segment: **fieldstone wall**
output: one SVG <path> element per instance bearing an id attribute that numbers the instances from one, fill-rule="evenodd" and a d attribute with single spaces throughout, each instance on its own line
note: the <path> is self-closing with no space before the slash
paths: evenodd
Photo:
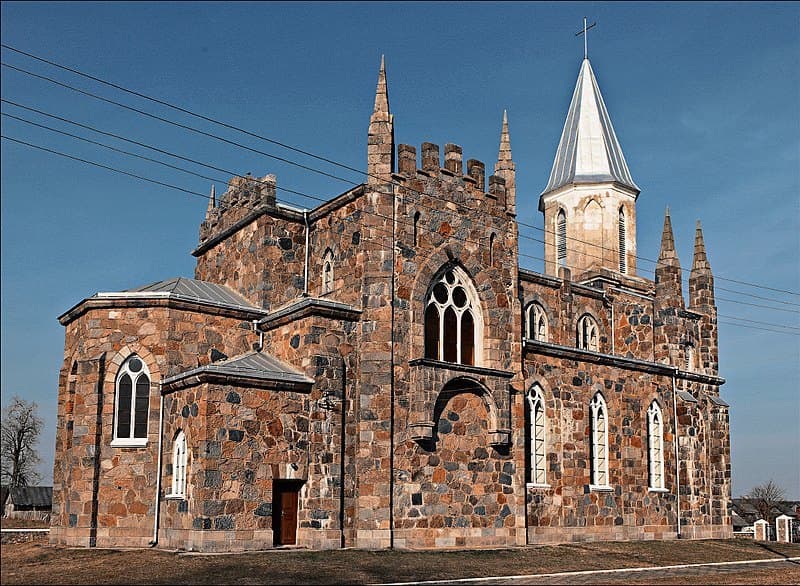
<path id="1" fill-rule="evenodd" d="M 60 376 L 57 436 L 57 456 L 54 468 L 54 499 L 51 541 L 59 544 L 108 546 L 121 545 L 145 546 L 153 539 L 159 414 L 159 381 L 167 376 L 198 366 L 198 360 L 207 361 L 212 347 L 230 356 L 245 351 L 254 338 L 246 321 L 212 314 L 173 309 L 163 304 L 149 307 L 140 301 L 137 307 L 115 307 L 104 309 L 90 309 L 66 326 L 65 359 Z M 142 359 L 150 372 L 151 384 L 147 446 L 134 448 L 112 448 L 116 374 L 123 361 L 134 352 Z"/>

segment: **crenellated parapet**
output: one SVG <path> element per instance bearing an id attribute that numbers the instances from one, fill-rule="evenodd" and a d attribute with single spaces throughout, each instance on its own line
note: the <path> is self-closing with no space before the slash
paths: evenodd
<path id="1" fill-rule="evenodd" d="M 441 182 L 441 194 L 464 192 L 467 198 L 485 200 L 512 214 L 511 209 L 508 205 L 508 193 L 506 180 L 501 174 L 488 176 L 488 190 L 485 163 L 476 159 L 469 159 L 464 166 L 462 146 L 450 143 L 444 146 L 444 166 L 441 165 L 440 146 L 429 142 L 423 142 L 420 148 L 421 158 L 418 167 L 417 150 L 414 146 L 403 144 L 398 145 L 398 174 L 409 179 L 434 179 Z"/>
<path id="2" fill-rule="evenodd" d="M 249 174 L 245 176 L 236 176 L 230 179 L 227 189 L 220 197 L 218 203 L 213 186 L 205 219 L 201 224 L 199 238 L 201 244 L 221 234 L 252 214 L 269 208 L 274 209 L 276 205 L 276 176 L 270 173 L 261 178 L 251 177 Z"/>

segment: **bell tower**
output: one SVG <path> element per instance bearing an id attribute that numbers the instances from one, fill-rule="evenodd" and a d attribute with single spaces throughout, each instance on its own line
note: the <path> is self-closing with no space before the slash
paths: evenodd
<path id="1" fill-rule="evenodd" d="M 636 200 L 640 191 L 632 179 L 588 58 L 584 57 L 547 186 L 539 198 L 539 210 L 544 213 L 546 274 L 558 277 L 559 267 L 569 268 L 576 279 L 589 270 L 601 268 L 629 275 L 636 275 Z"/>

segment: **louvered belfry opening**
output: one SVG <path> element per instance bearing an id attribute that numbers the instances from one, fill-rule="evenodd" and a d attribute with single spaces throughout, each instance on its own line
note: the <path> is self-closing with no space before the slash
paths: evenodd
<path id="1" fill-rule="evenodd" d="M 567 250 L 566 246 L 566 218 L 563 210 L 558 213 L 557 222 L 556 244 L 557 252 L 557 265 L 560 267 L 566 267 Z"/>

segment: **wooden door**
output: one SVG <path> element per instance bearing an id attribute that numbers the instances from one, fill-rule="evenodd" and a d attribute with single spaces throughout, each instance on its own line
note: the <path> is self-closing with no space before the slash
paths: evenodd
<path id="1" fill-rule="evenodd" d="M 275 545 L 292 545 L 296 544 L 296 539 L 299 497 L 299 485 L 292 483 L 276 482 L 274 490 L 274 509 L 273 528 Z"/>

